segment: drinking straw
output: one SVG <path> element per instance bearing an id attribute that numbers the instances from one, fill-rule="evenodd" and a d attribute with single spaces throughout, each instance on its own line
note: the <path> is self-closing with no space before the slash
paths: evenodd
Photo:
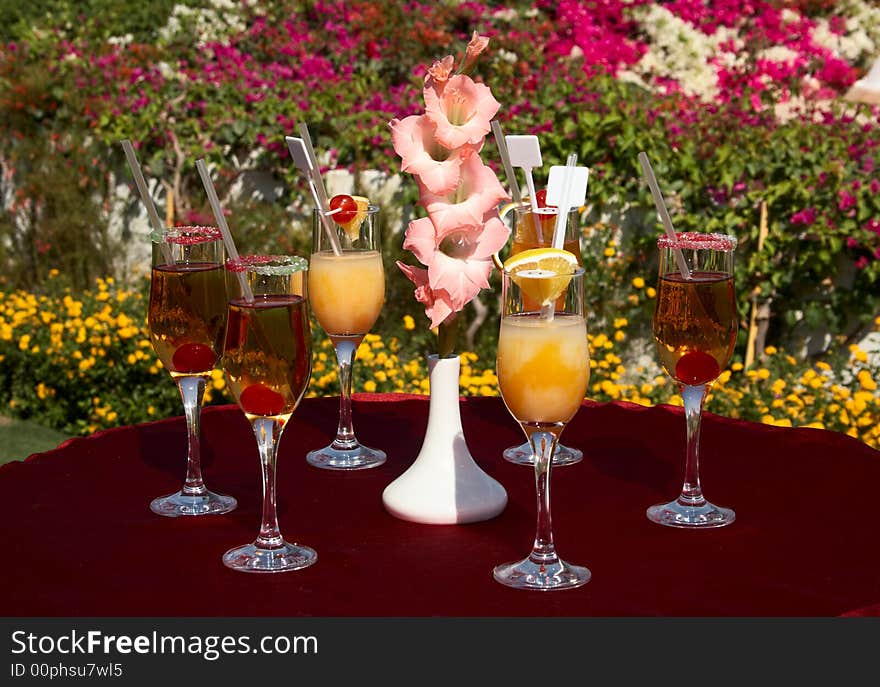
<path id="1" fill-rule="evenodd" d="M 566 170 L 563 184 L 562 193 L 558 206 L 557 214 L 552 241 L 552 246 L 558 249 L 562 249 L 564 245 L 567 222 L 568 219 L 572 177 L 571 170 L 576 166 L 577 160 L 577 153 L 572 153 L 567 157 Z"/>
<path id="2" fill-rule="evenodd" d="M 166 229 L 159 217 L 157 210 L 148 190 L 146 182 L 132 145 L 129 139 L 123 139 L 121 143 L 141 198 L 145 206 L 154 231 L 161 235 L 165 235 Z M 174 264 L 173 256 L 168 245 L 162 239 L 160 246 L 166 264 L 170 265 Z"/>
<path id="3" fill-rule="evenodd" d="M 672 242 L 673 250 L 680 273 L 685 280 L 691 280 L 691 274 L 680 248 L 677 247 L 677 237 L 651 165 L 646 153 L 642 151 L 637 155 L 646 180 L 650 188 L 656 208 L 667 234 Z"/>
<path id="4" fill-rule="evenodd" d="M 323 226 L 333 252 L 337 256 L 341 255 L 341 248 L 335 231 L 328 218 L 331 213 L 329 209 L 329 204 L 319 170 L 317 161 L 306 124 L 301 122 L 299 128 L 302 138 L 286 136 L 285 139 L 296 166 L 305 174 Z"/>
<path id="5" fill-rule="evenodd" d="M 240 257 L 236 248 L 214 187 L 204 160 L 200 158 L 196 162 L 196 166 L 201 178 L 216 220 L 221 232 L 228 256 L 234 262 L 240 261 Z M 243 297 L 248 302 L 253 302 L 254 298 L 243 272 L 236 271 Z"/>
<path id="6" fill-rule="evenodd" d="M 508 149 L 501 125 L 497 120 L 492 120 L 491 126 L 504 169 L 510 185 L 511 196 L 514 202 L 519 206 L 522 202 L 521 191 L 518 184 L 513 167 L 511 163 Z"/>

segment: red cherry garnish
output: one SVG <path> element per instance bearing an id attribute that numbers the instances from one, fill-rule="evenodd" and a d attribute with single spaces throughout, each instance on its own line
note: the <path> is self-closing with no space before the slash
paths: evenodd
<path id="1" fill-rule="evenodd" d="M 340 194 L 332 197 L 329 202 L 330 210 L 333 211 L 339 209 L 339 211 L 332 215 L 334 221 L 340 224 L 345 224 L 351 221 L 356 215 L 358 211 L 358 206 L 354 199 L 348 195 Z"/>
<path id="2" fill-rule="evenodd" d="M 675 367 L 675 376 L 677 380 L 687 385 L 698 385 L 710 382 L 719 377 L 720 371 L 718 363 L 714 357 L 701 351 L 690 351 L 680 358 Z"/>
<path id="3" fill-rule="evenodd" d="M 189 343 L 179 346 L 175 351 L 172 358 L 172 366 L 175 372 L 186 373 L 196 373 L 205 372 L 212 369 L 216 363 L 217 357 L 212 348 L 206 345 L 198 343 Z"/>
<path id="4" fill-rule="evenodd" d="M 554 206 L 548 206 L 546 201 L 547 191 L 546 189 L 541 189 L 536 191 L 535 195 L 537 207 L 541 208 L 548 207 L 556 207 Z"/>
<path id="5" fill-rule="evenodd" d="M 240 404 L 244 412 L 254 415 L 265 416 L 272 416 L 280 414 L 284 410 L 285 404 L 284 396 L 261 384 L 257 383 L 249 386 L 242 391 L 240 398 Z"/>

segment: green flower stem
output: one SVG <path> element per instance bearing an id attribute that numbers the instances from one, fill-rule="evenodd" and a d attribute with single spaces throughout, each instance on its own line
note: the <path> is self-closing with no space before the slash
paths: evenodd
<path id="1" fill-rule="evenodd" d="M 441 358 L 445 358 L 454 357 L 459 328 L 459 319 L 457 313 L 454 313 L 438 326 L 438 353 Z"/>

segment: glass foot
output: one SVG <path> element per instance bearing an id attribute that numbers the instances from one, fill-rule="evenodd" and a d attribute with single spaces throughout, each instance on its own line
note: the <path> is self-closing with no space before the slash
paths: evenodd
<path id="1" fill-rule="evenodd" d="M 339 450 L 329 446 L 322 449 L 309 452 L 306 457 L 308 463 L 318 468 L 333 470 L 355 470 L 366 469 L 379 466 L 386 461 L 386 455 L 383 451 L 366 447 L 359 444 L 355 448 L 347 450 Z"/>
<path id="2" fill-rule="evenodd" d="M 222 560 L 226 566 L 237 571 L 259 573 L 270 573 L 297 570 L 310 566 L 317 561 L 317 554 L 311 547 L 283 542 L 278 548 L 267 549 L 258 547 L 254 544 L 245 545 L 231 549 L 224 554 Z"/>
<path id="3" fill-rule="evenodd" d="M 588 568 L 569 564 L 559 559 L 550 565 L 536 563 L 530 557 L 523 560 L 504 564 L 495 567 L 493 571 L 494 579 L 503 584 L 518 589 L 545 591 L 575 588 L 586 584 L 591 578 L 591 573 Z"/>
<path id="4" fill-rule="evenodd" d="M 534 466 L 532 450 L 528 442 L 519 446 L 511 447 L 504 450 L 503 455 L 504 459 L 512 463 L 521 465 Z M 574 448 L 567 447 L 558 443 L 552 458 L 552 466 L 562 466 L 574 464 L 580 462 L 583 458 L 583 454 L 581 450 Z"/>
<path id="5" fill-rule="evenodd" d="M 658 524 L 672 527 L 701 529 L 722 527 L 735 522 L 735 513 L 732 509 L 716 506 L 708 502 L 700 506 L 690 506 L 677 500 L 667 503 L 654 505 L 647 509 L 646 514 L 648 519 Z"/>
<path id="6" fill-rule="evenodd" d="M 150 503 L 150 509 L 155 513 L 167 517 L 194 516 L 228 513 L 236 508 L 238 502 L 233 497 L 214 493 L 206 490 L 202 495 L 188 495 L 180 491 L 174 494 L 156 498 Z"/>

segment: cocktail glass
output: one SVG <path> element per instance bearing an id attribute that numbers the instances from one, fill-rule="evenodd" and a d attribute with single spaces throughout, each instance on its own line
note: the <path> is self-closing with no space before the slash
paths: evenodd
<path id="1" fill-rule="evenodd" d="M 543 207 L 537 215 L 533 214 L 530 204 L 526 202 L 519 205 L 511 203 L 502 210 L 502 219 L 510 212 L 514 212 L 515 219 L 509 255 L 513 256 L 525 250 L 551 246 L 557 211 L 556 207 Z M 579 216 L 579 209 L 572 207 L 568 218 L 563 248 L 577 256 L 579 264 L 581 260 Z M 506 448 L 503 452 L 503 457 L 511 463 L 533 466 L 533 451 L 528 441 L 520 445 Z M 552 460 L 554 466 L 570 465 L 582 461 L 583 455 L 581 450 L 558 443 L 555 449 Z"/>
<path id="2" fill-rule="evenodd" d="M 647 509 L 647 518 L 659 524 L 683 528 L 709 528 L 725 526 L 735 521 L 734 510 L 713 505 L 703 497 L 699 473 L 699 443 L 702 405 L 709 388 L 728 364 L 735 346 L 738 323 L 733 274 L 733 257 L 737 242 L 734 237 L 719 234 L 679 233 L 675 241 L 665 235 L 658 239 L 659 259 L 659 284 L 653 323 L 655 342 L 662 367 L 680 386 L 683 399 L 687 433 L 684 483 L 679 497 L 671 502 L 654 505 Z M 691 278 L 684 277 L 676 262 L 676 251 L 682 252 Z"/>
<path id="3" fill-rule="evenodd" d="M 379 316 L 383 305 L 385 289 L 384 271 L 379 238 L 378 207 L 370 205 L 353 219 L 340 226 L 330 215 L 330 229 L 335 232 L 342 250 L 338 256 L 333 251 L 318 209 L 314 214 L 313 247 L 308 276 L 310 304 L 314 315 L 333 343 L 337 359 L 340 390 L 337 434 L 329 446 L 307 453 L 307 461 L 315 467 L 336 470 L 355 470 L 375 467 L 385 462 L 387 456 L 383 451 L 363 446 L 356 438 L 353 424 L 351 399 L 352 370 L 358 347 Z"/>
<path id="4" fill-rule="evenodd" d="M 176 493 L 154 499 L 150 505 L 152 512 L 170 517 L 226 513 L 237 507 L 235 498 L 208 491 L 203 480 L 200 461 L 200 413 L 207 381 L 221 354 L 223 332 L 226 319 L 226 290 L 223 266 L 224 248 L 220 231 L 215 227 L 186 226 L 171 229 L 161 234 L 154 232 L 148 322 L 151 343 L 158 357 L 179 388 L 185 412 L 188 442 L 188 456 L 186 477 L 182 489 Z"/>
<path id="5" fill-rule="evenodd" d="M 229 389 L 253 428 L 261 461 L 263 494 L 262 518 L 259 534 L 254 542 L 228 550 L 223 557 L 224 564 L 233 569 L 245 572 L 270 573 L 300 569 L 316 563 L 317 555 L 310 547 L 285 541 L 280 533 L 276 505 L 276 468 L 278 447 L 282 433 L 308 386 L 311 369 L 311 337 L 303 271 L 308 267 L 304 258 L 285 256 L 249 256 L 227 263 L 228 287 L 232 297 L 228 304 L 228 315 L 222 362 Z M 250 295 L 242 287 L 242 282 L 248 286 Z"/>
<path id="6" fill-rule="evenodd" d="M 502 276 L 502 312 L 497 359 L 497 372 L 502 397 L 510 413 L 520 424 L 532 449 L 537 493 L 537 528 L 532 550 L 525 559 L 497 566 L 494 570 L 494 578 L 503 584 L 519 589 L 550 590 L 578 587 L 589 581 L 591 574 L 587 568 L 567 563 L 558 556 L 553 539 L 550 503 L 550 476 L 554 449 L 564 428 L 580 407 L 587 389 L 590 373 L 587 333 L 583 309 L 583 269 L 579 268 L 573 275 L 562 277 L 567 283 L 545 286 L 535 283 L 550 279 L 560 280 L 559 276 L 537 276 L 525 278 L 504 272 Z M 546 294 L 552 291 L 562 296 L 555 303 L 564 302 L 564 307 L 548 314 L 545 309 L 529 307 L 534 292 Z"/>

